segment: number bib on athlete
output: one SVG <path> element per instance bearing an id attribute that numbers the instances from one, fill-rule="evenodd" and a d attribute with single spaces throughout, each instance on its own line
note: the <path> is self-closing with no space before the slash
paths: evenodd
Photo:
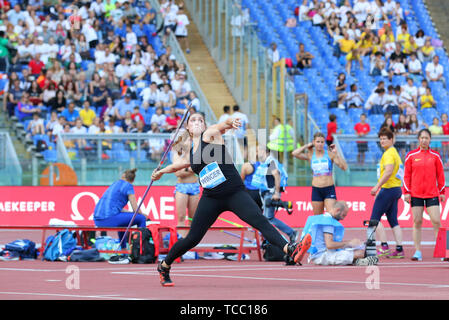
<path id="1" fill-rule="evenodd" d="M 226 179 L 223 174 L 217 162 L 212 162 L 206 166 L 200 171 L 199 176 L 199 180 L 203 188 L 210 189 L 211 189 L 219 185 L 225 181 L 226 181 Z"/>

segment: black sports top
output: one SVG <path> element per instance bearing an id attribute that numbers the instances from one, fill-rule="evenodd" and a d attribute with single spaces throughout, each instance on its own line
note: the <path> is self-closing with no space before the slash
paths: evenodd
<path id="1" fill-rule="evenodd" d="M 214 197 L 225 195 L 240 190 L 245 190 L 243 182 L 233 162 L 232 158 L 228 152 L 224 144 L 217 144 L 207 143 L 203 141 L 203 137 L 201 134 L 200 144 L 194 154 L 193 151 L 193 145 L 190 154 L 190 162 L 193 172 L 199 176 L 199 181 L 203 189 L 203 194 Z"/>

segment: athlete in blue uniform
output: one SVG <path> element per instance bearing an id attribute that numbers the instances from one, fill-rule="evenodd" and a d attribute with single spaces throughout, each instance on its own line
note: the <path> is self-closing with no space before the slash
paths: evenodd
<path id="1" fill-rule="evenodd" d="M 137 169 L 133 169 L 123 172 L 121 179 L 113 183 L 104 193 L 95 207 L 94 212 L 94 221 L 96 226 L 101 227 L 127 227 L 131 220 L 138 205 L 136 199 L 134 189 L 132 184 L 135 178 Z M 134 219 L 134 225 L 144 228 L 146 225 L 146 216 L 139 210 Z M 124 212 L 123 209 L 129 201 L 134 212 Z M 123 242 L 122 240 L 122 249 L 126 248 L 127 238 L 126 236 Z M 124 236 L 125 232 L 120 232 L 118 233 L 120 240 Z"/>
<path id="2" fill-rule="evenodd" d="M 333 178 L 333 165 L 334 163 L 343 170 L 347 170 L 347 164 L 338 153 L 334 144 L 329 146 L 329 151 L 324 150 L 325 140 L 325 135 L 319 132 L 314 134 L 313 142 L 308 144 L 293 151 L 292 155 L 299 159 L 310 161 L 311 168 L 313 173 L 312 184 L 312 205 L 314 215 L 322 214 L 325 208 L 328 213 L 332 208 L 337 200 Z"/>

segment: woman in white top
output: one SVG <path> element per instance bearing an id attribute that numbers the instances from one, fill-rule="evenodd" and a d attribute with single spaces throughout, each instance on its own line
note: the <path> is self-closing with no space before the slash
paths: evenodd
<path id="1" fill-rule="evenodd" d="M 190 53 L 189 45 L 188 40 L 188 31 L 187 27 L 190 23 L 188 18 L 184 11 L 183 5 L 180 5 L 179 8 L 178 12 L 176 16 L 176 24 L 175 35 L 177 38 L 182 44 L 182 46 L 186 48 L 186 53 Z"/>
<path id="2" fill-rule="evenodd" d="M 134 63 L 130 66 L 132 76 L 136 82 L 137 81 L 143 79 L 146 75 L 146 70 L 145 66 L 141 63 L 140 59 L 141 58 L 137 56 L 135 59 Z"/>

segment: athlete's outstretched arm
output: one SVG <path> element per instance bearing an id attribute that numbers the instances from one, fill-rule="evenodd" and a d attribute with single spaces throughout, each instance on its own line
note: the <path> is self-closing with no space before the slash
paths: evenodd
<path id="1" fill-rule="evenodd" d="M 169 173 L 173 173 L 177 171 L 182 170 L 191 166 L 189 162 L 182 161 L 184 162 L 180 162 L 172 164 L 158 171 L 154 170 L 151 177 L 153 179 L 152 180 L 156 181 L 160 179 L 161 178 L 163 174 Z"/>

